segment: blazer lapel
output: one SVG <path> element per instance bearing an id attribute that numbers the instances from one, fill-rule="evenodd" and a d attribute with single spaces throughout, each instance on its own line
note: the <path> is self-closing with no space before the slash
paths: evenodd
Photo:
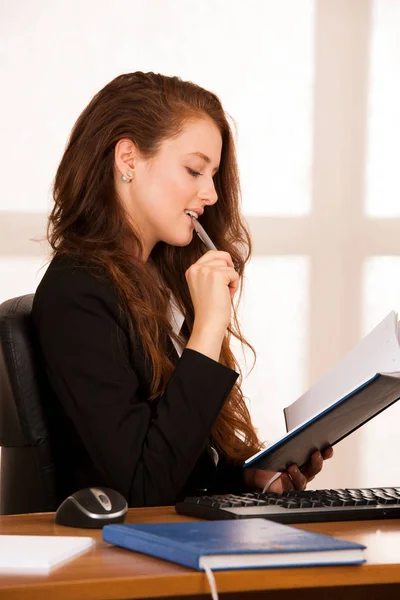
<path id="1" fill-rule="evenodd" d="M 179 359 L 179 355 L 173 343 L 171 338 L 168 336 L 167 343 L 167 354 L 169 358 L 174 365 L 176 365 Z M 187 324 L 186 320 L 184 320 L 182 324 L 181 331 L 184 335 L 185 339 L 189 339 L 190 335 L 190 331 Z"/>

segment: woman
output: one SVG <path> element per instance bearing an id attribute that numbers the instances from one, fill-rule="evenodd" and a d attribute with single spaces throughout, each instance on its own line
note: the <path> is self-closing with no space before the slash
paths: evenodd
<path id="1" fill-rule="evenodd" d="M 52 393 L 49 407 L 58 471 L 58 499 L 82 487 L 105 485 L 121 492 L 132 506 L 167 505 L 188 494 L 242 491 L 247 488 L 263 488 L 274 473 L 242 468 L 243 461 L 261 448 L 241 392 L 236 363 L 229 346 L 231 334 L 246 343 L 240 333 L 232 301 L 238 289 L 250 251 L 250 239 L 239 213 L 239 180 L 231 130 L 217 96 L 189 82 L 152 73 L 137 72 L 116 77 L 95 96 L 76 122 L 54 181 L 54 208 L 50 214 L 48 236 L 55 255 L 35 294 L 33 317 Z M 294 465 L 269 486 L 273 492 L 302 488 L 322 467 L 321 453 L 316 453 L 303 474 Z M 207 251 L 194 233 L 193 220 L 185 211 L 195 211 L 218 250 Z"/>

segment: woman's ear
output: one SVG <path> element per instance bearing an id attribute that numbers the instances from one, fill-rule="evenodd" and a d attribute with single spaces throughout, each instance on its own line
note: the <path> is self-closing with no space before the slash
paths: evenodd
<path id="1" fill-rule="evenodd" d="M 131 140 L 127 138 L 123 138 L 116 143 L 115 150 L 115 167 L 118 174 L 119 175 L 126 178 L 126 180 L 130 180 L 132 177 L 128 173 L 133 173 L 135 166 L 135 159 L 138 155 L 138 151 L 136 146 Z"/>

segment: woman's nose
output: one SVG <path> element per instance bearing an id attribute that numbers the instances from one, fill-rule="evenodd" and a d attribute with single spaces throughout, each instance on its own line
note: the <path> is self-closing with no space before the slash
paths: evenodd
<path id="1" fill-rule="evenodd" d="M 211 185 L 204 187 L 201 191 L 199 195 L 201 199 L 209 205 L 212 205 L 216 203 L 218 199 L 218 195 L 217 195 L 215 187 L 214 182 L 212 182 Z"/>

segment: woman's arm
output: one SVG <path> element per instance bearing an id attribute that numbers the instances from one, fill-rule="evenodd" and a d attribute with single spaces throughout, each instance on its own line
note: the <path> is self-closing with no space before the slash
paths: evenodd
<path id="1" fill-rule="evenodd" d="M 119 311 L 113 289 L 83 269 L 58 271 L 54 270 L 43 278 L 35 297 L 33 316 L 51 386 L 73 424 L 95 467 L 109 485 L 124 494 L 131 506 L 145 506 L 173 504 L 203 449 L 205 440 L 210 433 L 216 419 L 238 376 L 236 372 L 192 349 L 185 349 L 155 410 L 141 393 L 138 374 L 129 363 L 129 342 L 126 331 L 119 322 Z M 142 355 L 134 359 L 145 360 Z"/>

